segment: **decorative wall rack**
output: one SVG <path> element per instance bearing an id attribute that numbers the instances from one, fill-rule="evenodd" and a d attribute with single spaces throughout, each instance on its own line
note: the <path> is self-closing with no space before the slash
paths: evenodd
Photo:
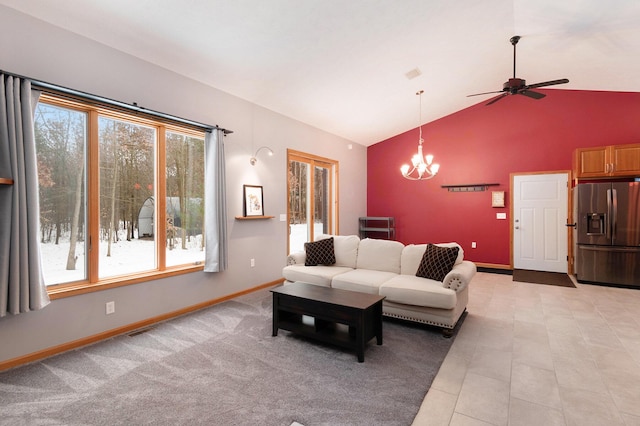
<path id="1" fill-rule="evenodd" d="M 479 183 L 475 184 L 470 184 L 448 185 L 442 185 L 441 187 L 446 189 L 450 192 L 474 192 L 485 191 L 491 186 L 499 186 L 499 183 Z"/>

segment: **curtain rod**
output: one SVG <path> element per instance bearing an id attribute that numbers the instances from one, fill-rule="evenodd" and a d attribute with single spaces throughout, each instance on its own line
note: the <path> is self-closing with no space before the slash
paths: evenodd
<path id="1" fill-rule="evenodd" d="M 0 74 L 3 74 L 18 78 L 29 80 L 33 86 L 43 89 L 48 89 L 56 93 L 61 93 L 77 97 L 128 110 L 140 112 L 157 117 L 162 118 L 200 128 L 204 129 L 207 133 L 215 129 L 221 129 L 225 135 L 233 133 L 233 131 L 219 127 L 218 125 L 209 125 L 168 114 L 148 109 L 137 105 L 137 103 L 130 104 L 81 91 L 54 84 L 8 72 L 0 70 Z"/>

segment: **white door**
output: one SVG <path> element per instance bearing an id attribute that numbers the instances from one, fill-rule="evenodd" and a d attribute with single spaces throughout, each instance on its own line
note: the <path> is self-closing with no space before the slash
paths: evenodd
<path id="1" fill-rule="evenodd" d="M 513 198 L 513 261 L 515 269 L 521 269 L 567 273 L 568 266 L 567 255 L 568 246 L 567 242 L 568 186 L 568 173 L 563 173 L 551 174 L 514 175 L 512 184 Z"/>

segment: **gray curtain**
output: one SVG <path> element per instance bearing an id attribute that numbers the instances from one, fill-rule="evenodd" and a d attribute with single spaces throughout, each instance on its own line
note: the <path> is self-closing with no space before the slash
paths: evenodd
<path id="1" fill-rule="evenodd" d="M 38 178 L 33 116 L 38 97 L 38 92 L 32 92 L 30 81 L 6 75 L 0 73 L 0 177 L 13 179 L 13 185 L 0 185 L 0 318 L 9 314 L 17 314 L 41 309 L 50 303 L 44 281 L 41 263 L 39 240 L 39 215 Z"/>
<path id="2" fill-rule="evenodd" d="M 220 272 L 226 270 L 228 266 L 227 216 L 224 141 L 224 131 L 219 129 L 213 129 L 211 133 L 207 133 L 205 139 L 205 239 L 205 272 Z"/>

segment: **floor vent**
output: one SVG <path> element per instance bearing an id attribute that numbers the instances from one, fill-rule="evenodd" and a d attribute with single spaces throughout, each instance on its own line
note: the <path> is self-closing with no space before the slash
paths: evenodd
<path id="1" fill-rule="evenodd" d="M 148 327 L 136 330 L 132 332 L 127 334 L 129 337 L 133 337 L 147 332 L 155 328 L 156 327 L 150 326 L 152 327 Z"/>

